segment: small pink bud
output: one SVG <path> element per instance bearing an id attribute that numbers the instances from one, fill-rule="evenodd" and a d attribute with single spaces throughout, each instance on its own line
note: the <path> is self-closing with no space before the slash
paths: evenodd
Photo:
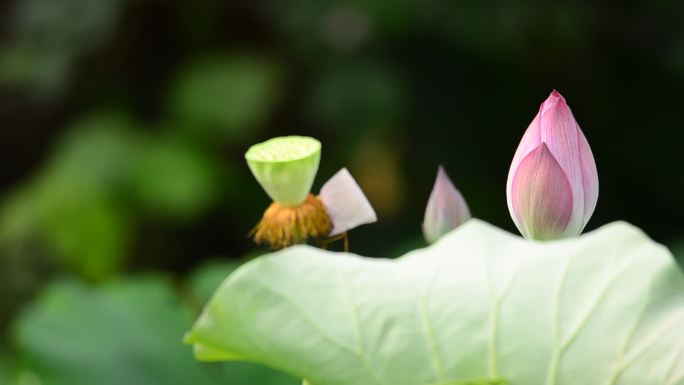
<path id="1" fill-rule="evenodd" d="M 509 210 L 514 221 L 520 232 L 527 238 L 543 240 L 577 236 L 581 233 L 594 211 L 598 197 L 598 176 L 592 152 L 585 137 L 562 96 L 555 89 L 543 104 L 525 133 L 513 158 L 507 181 L 507 198 Z"/>
<path id="2" fill-rule="evenodd" d="M 439 166 L 437 177 L 426 208 L 423 226 L 423 233 L 425 238 L 428 243 L 433 243 L 439 239 L 443 235 L 459 226 L 472 217 L 471 216 L 469 209 L 462 195 L 455 187 L 444 170 L 442 166 Z"/>

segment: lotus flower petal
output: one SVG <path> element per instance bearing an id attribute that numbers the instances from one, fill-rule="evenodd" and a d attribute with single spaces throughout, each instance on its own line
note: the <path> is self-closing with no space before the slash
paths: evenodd
<path id="1" fill-rule="evenodd" d="M 580 164 L 582 172 L 582 183 L 584 194 L 584 214 L 585 222 L 587 222 L 594 212 L 597 203 L 599 192 L 599 183 L 596 165 L 593 155 L 587 140 L 582 131 L 578 129 L 579 134 Z"/>
<path id="2" fill-rule="evenodd" d="M 377 218 L 376 214 L 370 203 L 359 186 L 346 168 L 342 168 L 322 186 L 320 193 L 320 197 L 330 217 L 333 227 L 330 236 L 338 235 L 361 225 L 376 222 Z"/>
<path id="3" fill-rule="evenodd" d="M 511 197 L 515 216 L 522 225 L 520 230 L 525 237 L 542 240 L 560 238 L 564 233 L 571 218 L 573 204 L 571 187 L 560 166 L 544 142 L 527 155 L 520 164 L 513 180 Z"/>
<path id="4" fill-rule="evenodd" d="M 440 165 L 435 183 L 427 204 L 423 225 L 423 233 L 425 238 L 428 243 L 433 243 L 438 240 L 441 236 L 456 228 L 471 218 L 469 209 L 462 195 L 456 188 L 444 170 Z"/>

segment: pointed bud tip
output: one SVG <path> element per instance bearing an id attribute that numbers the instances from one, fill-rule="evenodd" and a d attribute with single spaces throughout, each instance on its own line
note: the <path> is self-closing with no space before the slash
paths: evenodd
<path id="1" fill-rule="evenodd" d="M 456 189 L 453 183 L 446 172 L 443 166 L 439 164 L 437 174 L 433 188 L 433 190 L 438 191 L 442 191 L 449 188 Z"/>
<path id="2" fill-rule="evenodd" d="M 542 108 L 541 106 L 542 113 L 546 113 L 550 109 L 560 106 L 567 106 L 565 99 L 558 91 L 554 89 L 549 95 L 546 100 L 542 104 Z"/>
<path id="3" fill-rule="evenodd" d="M 538 156 L 542 157 L 543 156 L 549 156 L 553 157 L 553 155 L 548 147 L 546 142 L 542 141 L 540 145 L 537 149 L 533 150 L 532 152 L 538 151 Z"/>

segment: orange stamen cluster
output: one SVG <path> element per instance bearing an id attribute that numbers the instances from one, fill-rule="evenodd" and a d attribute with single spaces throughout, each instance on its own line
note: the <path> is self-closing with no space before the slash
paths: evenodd
<path id="1" fill-rule="evenodd" d="M 256 244 L 268 244 L 275 249 L 279 249 L 303 242 L 310 238 L 316 238 L 325 236 L 331 231 L 332 225 L 329 217 L 320 199 L 310 193 L 304 203 L 293 207 L 285 207 L 276 202 L 272 203 L 264 213 L 263 217 L 251 234 Z"/>

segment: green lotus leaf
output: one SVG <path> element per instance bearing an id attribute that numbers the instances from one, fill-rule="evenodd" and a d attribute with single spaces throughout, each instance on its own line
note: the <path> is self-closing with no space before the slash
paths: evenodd
<path id="1" fill-rule="evenodd" d="M 527 241 L 478 220 L 471 220 L 428 248 L 414 251 L 396 260 L 371 259 L 349 254 L 328 252 L 305 246 L 297 246 L 257 259 L 235 271 L 221 285 L 187 337 L 200 360 L 251 360 L 285 371 L 316 385 L 419 385 L 452 384 L 569 385 L 684 385 L 684 277 L 666 248 L 652 241 L 635 227 L 619 221 L 576 239 L 547 242 Z"/>

